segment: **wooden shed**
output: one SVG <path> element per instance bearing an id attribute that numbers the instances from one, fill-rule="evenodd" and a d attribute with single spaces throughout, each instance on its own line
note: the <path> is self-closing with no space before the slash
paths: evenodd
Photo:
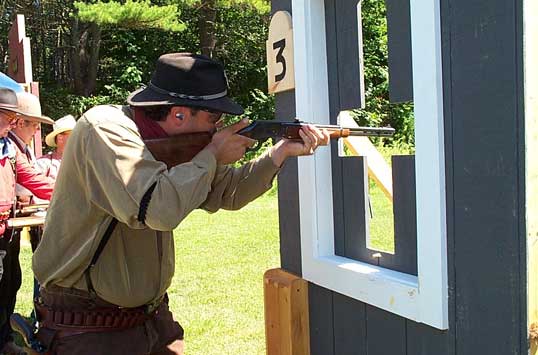
<path id="1" fill-rule="evenodd" d="M 312 156 L 289 161 L 279 176 L 279 196 L 281 269 L 266 273 L 267 354 L 360 355 L 482 355 L 536 354 L 536 339 L 533 332 L 537 323 L 538 173 L 538 2 L 527 0 L 506 1 L 430 0 L 386 0 L 389 50 L 390 96 L 394 102 L 413 101 L 415 115 L 416 155 L 393 157 L 395 253 L 373 258 L 367 243 L 368 223 L 365 163 L 363 157 L 341 157 L 336 143 Z M 321 124 L 336 124 L 340 111 L 363 107 L 364 94 L 359 1 L 355 0 L 272 0 L 272 12 L 286 11 L 291 15 L 293 27 L 294 88 L 276 93 L 276 120 L 288 120 L 297 116 Z"/>

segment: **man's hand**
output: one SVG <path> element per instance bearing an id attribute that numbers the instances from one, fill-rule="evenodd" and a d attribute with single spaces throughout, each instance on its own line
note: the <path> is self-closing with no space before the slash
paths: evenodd
<path id="1" fill-rule="evenodd" d="M 218 165 L 223 165 L 230 164 L 237 161 L 243 157 L 247 148 L 252 147 L 256 141 L 241 135 L 235 134 L 241 129 L 249 125 L 249 122 L 246 118 L 237 123 L 222 129 L 213 135 L 211 142 L 207 147 L 215 156 Z"/>
<path id="2" fill-rule="evenodd" d="M 319 145 L 323 146 L 328 145 L 330 138 L 329 134 L 326 130 L 317 128 L 313 125 L 304 125 L 299 132 L 303 142 L 298 142 L 285 139 L 280 140 L 273 148 L 272 157 L 273 163 L 279 168 L 287 157 L 294 156 L 312 155 Z"/>

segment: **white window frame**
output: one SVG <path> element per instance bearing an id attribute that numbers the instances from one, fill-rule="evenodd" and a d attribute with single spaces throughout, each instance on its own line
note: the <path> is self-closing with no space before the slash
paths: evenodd
<path id="1" fill-rule="evenodd" d="M 420 1 L 411 0 L 412 50 L 413 54 L 413 82 L 416 156 L 417 250 L 418 276 L 402 273 L 335 255 L 334 244 L 333 205 L 330 148 L 321 148 L 312 156 L 299 158 L 298 164 L 301 242 L 303 278 L 316 284 L 415 321 L 427 324 L 439 329 L 448 329 L 448 299 L 446 231 L 446 208 L 441 41 L 439 0 Z M 293 15 L 296 98 L 297 117 L 321 124 L 329 124 L 329 107 L 324 0 L 292 0 Z"/>

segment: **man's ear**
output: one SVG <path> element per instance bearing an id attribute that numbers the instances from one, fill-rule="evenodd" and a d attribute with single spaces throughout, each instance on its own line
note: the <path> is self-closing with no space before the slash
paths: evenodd
<path id="1" fill-rule="evenodd" d="M 169 115 L 171 119 L 176 126 L 180 126 L 186 121 L 190 119 L 192 115 L 190 110 L 188 107 L 180 106 L 175 106 L 171 108 Z"/>

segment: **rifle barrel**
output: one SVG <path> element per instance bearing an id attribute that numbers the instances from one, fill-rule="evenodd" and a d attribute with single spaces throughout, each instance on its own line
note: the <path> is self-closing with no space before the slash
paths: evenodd
<path id="1" fill-rule="evenodd" d="M 330 132 L 340 132 L 336 134 L 338 138 L 342 137 L 344 138 L 348 136 L 364 136 L 387 137 L 391 137 L 395 133 L 395 129 L 390 127 L 343 127 L 336 125 L 317 125 L 315 126 L 321 129 L 326 129 Z"/>

